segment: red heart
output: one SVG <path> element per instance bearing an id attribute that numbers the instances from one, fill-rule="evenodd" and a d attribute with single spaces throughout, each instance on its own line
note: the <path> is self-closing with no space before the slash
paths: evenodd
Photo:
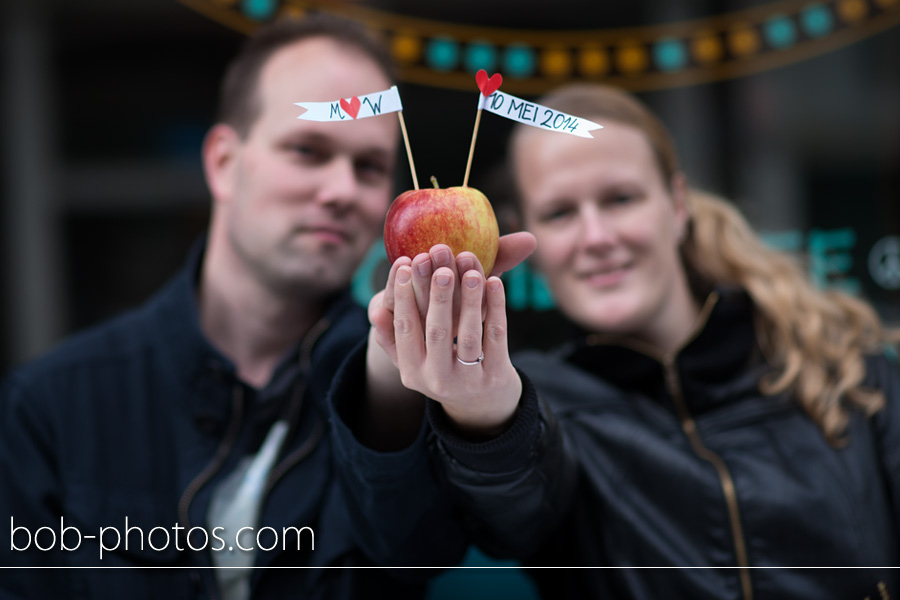
<path id="1" fill-rule="evenodd" d="M 482 94 L 487 97 L 499 89 L 502 83 L 502 77 L 500 73 L 496 73 L 489 78 L 485 70 L 481 69 L 476 74 L 476 82 Z"/>
<path id="2" fill-rule="evenodd" d="M 340 99 L 340 105 L 343 110 L 354 119 L 356 119 L 361 105 L 361 103 L 358 97 L 352 97 L 350 101 L 348 102 L 343 99 Z"/>

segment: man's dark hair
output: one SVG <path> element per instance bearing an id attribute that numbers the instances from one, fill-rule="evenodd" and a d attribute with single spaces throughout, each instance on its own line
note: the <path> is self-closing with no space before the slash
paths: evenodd
<path id="1" fill-rule="evenodd" d="M 395 79 L 395 66 L 387 48 L 376 35 L 360 23 L 325 13 L 311 13 L 301 19 L 293 18 L 283 18 L 264 26 L 245 42 L 240 51 L 227 68 L 221 86 L 217 121 L 228 124 L 236 130 L 240 136 L 245 137 L 259 114 L 260 109 L 257 91 L 260 74 L 264 66 L 272 55 L 283 47 L 305 39 L 323 37 L 357 49 L 369 57 L 379 66 L 390 81 Z"/>

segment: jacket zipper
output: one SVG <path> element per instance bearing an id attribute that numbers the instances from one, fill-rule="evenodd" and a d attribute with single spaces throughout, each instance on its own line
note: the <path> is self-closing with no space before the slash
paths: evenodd
<path id="1" fill-rule="evenodd" d="M 292 408 L 292 413 L 289 418 L 289 429 L 288 440 L 298 425 L 306 388 L 305 382 L 311 371 L 311 362 L 312 348 L 330 326 L 330 322 L 326 317 L 318 321 L 305 336 L 300 349 L 299 357 L 301 384 L 297 406 Z M 325 427 L 321 420 L 308 439 L 299 447 L 285 457 L 273 467 L 268 476 L 263 490 L 262 497 L 263 502 L 274 484 L 288 471 L 314 450 L 323 436 Z"/>
<path id="2" fill-rule="evenodd" d="M 706 447 L 703 443 L 697 430 L 696 423 L 690 413 L 683 395 L 678 374 L 674 362 L 674 357 L 670 356 L 663 361 L 667 388 L 674 401 L 683 431 L 688 438 L 695 453 L 701 458 L 712 464 L 717 471 L 727 506 L 744 600 L 753 600 L 753 595 L 745 539 L 740 520 L 740 514 L 734 482 L 728 469 L 722 458 Z"/>
<path id="3" fill-rule="evenodd" d="M 226 460 L 237 437 L 241 426 L 244 400 L 243 388 L 240 383 L 235 383 L 233 388 L 231 418 L 225 435 L 219 445 L 213 459 L 186 487 L 179 501 L 178 508 L 179 517 L 185 528 L 190 529 L 189 514 L 189 507 L 197 492 L 207 483 Z"/>
<path id="4" fill-rule="evenodd" d="M 231 418 L 226 433 L 218 447 L 213 459 L 186 487 L 178 503 L 178 512 L 180 520 L 186 528 L 190 529 L 189 506 L 200 489 L 207 483 L 226 460 L 238 436 L 242 422 L 244 391 L 241 383 L 236 383 L 233 388 Z M 312 347 L 330 325 L 328 318 L 323 318 L 314 324 L 304 338 L 300 351 L 301 377 L 306 377 L 310 371 Z M 266 486 L 265 491 L 269 490 L 276 479 L 282 475 L 290 466 L 304 457 L 311 449 L 307 449 L 308 442 L 286 457 L 273 469 Z M 318 429 L 313 435 L 313 439 L 316 444 L 322 436 Z M 287 461 L 291 461 L 291 465 L 283 466 Z M 305 390 L 300 390 L 301 400 Z M 292 414 L 292 421 L 296 420 Z M 295 423 L 291 423 L 292 429 Z"/>
<path id="5" fill-rule="evenodd" d="M 725 463 L 719 456 L 704 445 L 697 430 L 696 424 L 685 401 L 675 363 L 675 358 L 680 350 L 689 344 L 701 332 L 720 297 L 717 292 L 712 292 L 702 307 L 692 334 L 676 352 L 663 356 L 651 346 L 631 340 L 623 340 L 614 336 L 593 334 L 587 338 L 587 344 L 614 343 L 630 347 L 636 351 L 653 358 L 663 365 L 666 387 L 673 399 L 682 429 L 689 440 L 696 455 L 712 464 L 717 472 L 726 502 L 734 544 L 742 591 L 744 600 L 753 600 L 753 591 L 750 578 L 750 572 L 745 539 L 740 520 L 740 513 L 733 479 Z"/>
<path id="6" fill-rule="evenodd" d="M 213 459 L 187 486 L 179 499 L 178 508 L 179 519 L 186 529 L 190 530 L 189 507 L 198 492 L 213 476 L 227 459 L 240 432 L 244 405 L 244 390 L 241 383 L 237 382 L 233 386 L 231 417 L 226 433 L 219 445 Z M 263 499 L 274 484 L 287 470 L 311 452 L 321 439 L 324 431 L 324 425 L 320 423 L 307 442 L 303 444 L 274 467 L 267 480 L 263 495 Z M 312 347 L 331 324 L 326 317 L 318 321 L 305 336 L 301 346 L 300 356 L 301 372 L 300 377 L 305 378 L 310 372 Z M 291 421 L 297 421 L 300 411 L 298 406 L 295 415 L 291 414 Z M 211 593 L 212 600 L 218 600 L 218 594 L 214 589 Z M 301 405 L 305 386 L 299 392 Z M 297 424 L 292 422 L 291 429 Z"/>

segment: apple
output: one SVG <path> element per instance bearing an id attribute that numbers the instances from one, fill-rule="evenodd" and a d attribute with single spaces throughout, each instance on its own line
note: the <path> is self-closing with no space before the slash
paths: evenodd
<path id="1" fill-rule="evenodd" d="M 435 244 L 447 244 L 455 256 L 464 251 L 470 251 L 478 258 L 487 276 L 494 265 L 498 249 L 499 228 L 492 206 L 483 193 L 472 187 L 453 187 L 442 189 L 438 187 L 436 177 L 431 177 L 434 187 L 407 191 L 399 195 L 392 203 L 386 216 L 384 231 L 384 241 L 387 255 L 391 263 L 401 256 L 414 257 L 418 254 L 428 252 Z"/>

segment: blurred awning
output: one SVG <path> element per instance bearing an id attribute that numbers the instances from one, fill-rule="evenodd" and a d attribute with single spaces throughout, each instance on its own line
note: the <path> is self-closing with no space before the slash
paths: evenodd
<path id="1" fill-rule="evenodd" d="M 249 34 L 263 23 L 285 16 L 299 17 L 312 10 L 335 13 L 364 23 L 385 36 L 401 68 L 400 75 L 403 82 L 441 88 L 472 90 L 474 73 L 479 69 L 503 73 L 505 92 L 533 96 L 567 81 L 601 81 L 636 91 L 670 88 L 743 76 L 806 60 L 859 41 L 900 24 L 900 0 L 832 0 L 819 2 L 783 0 L 742 9 L 646 25 L 649 6 L 634 11 L 634 25 L 608 28 L 588 27 L 595 23 L 622 22 L 622 7 L 617 8 L 616 19 L 604 18 L 602 3 L 558 5 L 555 12 L 565 14 L 579 29 L 542 29 L 542 21 L 556 25 L 560 19 L 544 20 L 541 10 L 516 9 L 516 3 L 480 3 L 483 9 L 468 11 L 473 23 L 460 22 L 458 9 L 446 21 L 434 17 L 441 14 L 432 3 L 429 19 L 355 2 L 317 2 L 305 0 L 178 0 L 185 5 L 235 30 Z M 484 21 L 503 21 L 501 12 L 517 10 L 515 23 L 527 22 L 521 14 L 533 15 L 530 28 L 483 26 Z M 559 3 L 542 2 L 548 10 Z M 489 11 L 494 18 L 484 18 Z"/>

